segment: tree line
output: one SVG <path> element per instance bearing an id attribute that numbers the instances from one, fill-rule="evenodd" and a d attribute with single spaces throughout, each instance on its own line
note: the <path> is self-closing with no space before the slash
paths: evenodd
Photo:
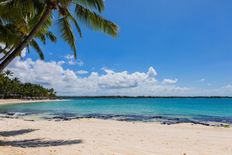
<path id="1" fill-rule="evenodd" d="M 29 83 L 22 83 L 18 78 L 14 77 L 13 78 L 13 73 L 10 71 L 8 70 L 0 74 L 0 98 L 13 98 L 32 99 L 47 99 L 54 98 L 56 97 L 56 93 L 53 88 L 49 89 L 42 87 L 41 85 Z"/>

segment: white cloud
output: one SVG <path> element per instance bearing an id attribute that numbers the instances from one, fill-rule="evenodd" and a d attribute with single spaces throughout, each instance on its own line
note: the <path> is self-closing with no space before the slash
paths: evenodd
<path id="1" fill-rule="evenodd" d="M 76 60 L 73 55 L 68 54 L 68 55 L 65 56 L 65 60 L 66 59 L 68 64 L 70 65 L 74 65 L 83 66 L 84 64 L 84 62 L 82 60 L 78 59 Z"/>
<path id="2" fill-rule="evenodd" d="M 88 71 L 84 70 L 80 70 L 76 72 L 76 73 L 80 75 L 87 74 L 88 74 Z"/>
<path id="3" fill-rule="evenodd" d="M 157 74 L 156 70 L 152 67 L 149 67 L 147 74 L 148 78 L 154 78 Z"/>
<path id="4" fill-rule="evenodd" d="M 27 51 L 25 47 L 21 52 L 21 55 L 20 55 L 23 59 L 26 55 L 26 53 Z M 5 45 L 2 43 L 0 43 L 0 48 L 5 48 Z M 2 53 L 0 53 L 0 59 L 4 57 L 4 54 Z M 6 49 L 9 50 L 9 48 Z"/>
<path id="5" fill-rule="evenodd" d="M 72 65 L 76 65 L 76 61 L 72 60 L 71 60 L 67 62 L 69 63 L 67 64 Z"/>
<path id="6" fill-rule="evenodd" d="M 77 65 L 79 66 L 83 66 L 84 64 L 85 63 L 81 60 L 79 58 L 76 62 Z"/>
<path id="7" fill-rule="evenodd" d="M 69 54 L 67 55 L 65 55 L 65 57 L 67 60 L 74 59 L 74 56 Z"/>
<path id="8" fill-rule="evenodd" d="M 137 72 L 129 73 L 128 71 L 116 72 L 110 69 L 104 68 L 104 73 L 101 74 L 96 72 L 88 72 L 84 70 L 80 70 L 76 72 L 72 70 L 68 69 L 64 69 L 62 65 L 65 62 L 61 61 L 57 62 L 53 61 L 49 62 L 46 62 L 39 60 L 34 61 L 29 58 L 23 61 L 17 58 L 7 68 L 14 72 L 15 76 L 19 78 L 24 82 L 30 82 L 40 84 L 46 87 L 51 87 L 55 89 L 58 93 L 58 95 L 125 95 L 129 95 L 133 96 L 146 95 L 158 96 L 159 95 L 163 96 L 168 95 L 174 96 L 191 95 L 231 95 L 232 91 L 232 85 L 227 85 L 221 88 L 209 89 L 191 88 L 179 86 L 175 83 L 179 80 L 166 78 L 160 81 L 156 79 L 157 74 L 156 70 L 152 67 L 149 68 L 147 72 Z M 88 74 L 87 76 L 80 76 L 80 74 Z"/>
<path id="9" fill-rule="evenodd" d="M 25 57 L 27 52 L 26 48 L 24 48 L 21 53 L 21 57 Z"/>
<path id="10" fill-rule="evenodd" d="M 23 61 L 18 58 L 7 68 L 14 72 L 14 74 L 24 82 L 30 82 L 40 84 L 46 87 L 52 87 L 61 95 L 168 95 L 173 94 L 180 95 L 185 92 L 190 90 L 187 88 L 170 85 L 165 85 L 157 81 L 156 78 L 157 73 L 153 67 L 150 67 L 147 72 L 137 72 L 129 73 L 126 71 L 118 72 L 108 69 L 104 69 L 104 73 L 100 74 L 96 72 L 92 72 L 86 77 L 82 77 L 78 75 L 86 73 L 88 71 L 81 70 L 76 72 L 72 70 L 68 69 L 64 69 L 62 65 L 65 62 L 61 61 L 57 62 L 53 61 L 49 62 L 46 62 L 39 60 L 34 61 L 29 58 Z"/>
<path id="11" fill-rule="evenodd" d="M 168 84 L 166 85 L 171 84 L 176 84 L 178 81 L 178 79 L 165 79 L 161 82 L 164 84 Z"/>
<path id="12" fill-rule="evenodd" d="M 58 61 L 58 63 L 57 61 L 58 65 L 62 65 L 65 64 L 65 61 Z"/>
<path id="13" fill-rule="evenodd" d="M 69 54 L 65 56 L 65 59 L 67 59 L 67 63 L 70 65 L 75 65 L 76 63 L 76 62 L 73 55 L 69 55 Z"/>

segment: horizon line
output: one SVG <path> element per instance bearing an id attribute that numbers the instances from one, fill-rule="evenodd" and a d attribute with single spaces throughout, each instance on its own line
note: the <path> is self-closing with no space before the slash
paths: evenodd
<path id="1" fill-rule="evenodd" d="M 61 95 L 56 97 L 67 98 L 232 98 L 232 96 L 125 96 L 117 95 L 101 96 L 63 96 Z"/>

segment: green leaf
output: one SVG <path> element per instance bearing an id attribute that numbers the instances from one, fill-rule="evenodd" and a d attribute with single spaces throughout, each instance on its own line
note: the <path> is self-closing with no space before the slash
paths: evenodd
<path id="1" fill-rule="evenodd" d="M 102 0 L 73 0 L 75 4 L 77 4 L 83 6 L 83 7 L 96 10 L 100 13 L 104 10 L 104 1 Z"/>
<path id="2" fill-rule="evenodd" d="M 44 60 L 44 55 L 42 51 L 37 42 L 33 39 L 30 43 L 30 46 L 33 47 L 38 54 L 40 58 L 40 59 Z"/>
<path id="3" fill-rule="evenodd" d="M 48 37 L 52 42 L 56 42 L 57 41 L 57 37 L 51 32 L 50 31 L 46 33 L 46 37 Z"/>
<path id="4" fill-rule="evenodd" d="M 72 31 L 71 25 L 70 24 L 68 20 L 68 18 L 64 17 L 62 18 L 60 18 L 58 22 L 59 23 L 59 27 L 61 32 L 62 37 L 64 40 L 65 41 L 69 44 L 74 52 L 74 56 L 76 59 L 76 50 L 75 37 Z"/>
<path id="5" fill-rule="evenodd" d="M 74 24 L 81 38 L 82 36 L 81 27 L 80 29 L 79 25 L 76 20 L 69 11 L 68 9 L 67 12 L 67 16 Z"/>
<path id="6" fill-rule="evenodd" d="M 108 20 L 105 19 L 99 15 L 94 12 L 91 11 L 79 5 L 76 5 L 75 12 L 76 12 L 76 16 L 80 21 L 84 23 L 91 28 L 95 30 L 102 31 L 112 36 L 116 36 L 118 33 L 118 26 L 112 22 Z"/>

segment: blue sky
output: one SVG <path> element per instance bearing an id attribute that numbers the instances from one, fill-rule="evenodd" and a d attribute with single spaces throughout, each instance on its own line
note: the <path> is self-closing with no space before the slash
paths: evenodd
<path id="1" fill-rule="evenodd" d="M 228 0 L 216 1 L 218 0 L 177 0 L 173 1 L 169 0 L 132 0 L 106 0 L 106 9 L 103 15 L 118 24 L 120 28 L 119 37 L 113 38 L 102 33 L 90 30 L 82 25 L 83 38 L 79 38 L 77 32 L 75 32 L 77 37 L 78 55 L 78 62 L 84 62 L 80 65 L 71 65 L 67 63 L 62 64 L 62 69 L 75 71 L 84 70 L 90 74 L 94 72 L 101 74 L 105 73 L 105 69 L 109 69 L 117 73 L 119 72 L 126 71 L 130 74 L 137 72 L 147 72 L 148 68 L 152 66 L 158 74 L 155 80 L 160 81 L 166 78 L 171 79 L 178 79 L 178 87 L 184 87 L 202 89 L 206 90 L 217 89 L 226 86 L 231 86 L 232 82 L 232 9 L 232 2 Z M 59 40 L 57 44 L 48 43 L 42 48 L 45 52 L 46 62 L 55 61 L 69 61 L 64 56 L 73 52 L 70 49 L 63 41 Z M 31 58 L 34 62 L 38 58 L 37 55 L 32 52 L 23 59 Z M 54 27 L 52 30 L 58 32 Z M 87 74 L 81 76 L 90 76 Z M 171 94 L 175 95 L 175 91 Z"/>

